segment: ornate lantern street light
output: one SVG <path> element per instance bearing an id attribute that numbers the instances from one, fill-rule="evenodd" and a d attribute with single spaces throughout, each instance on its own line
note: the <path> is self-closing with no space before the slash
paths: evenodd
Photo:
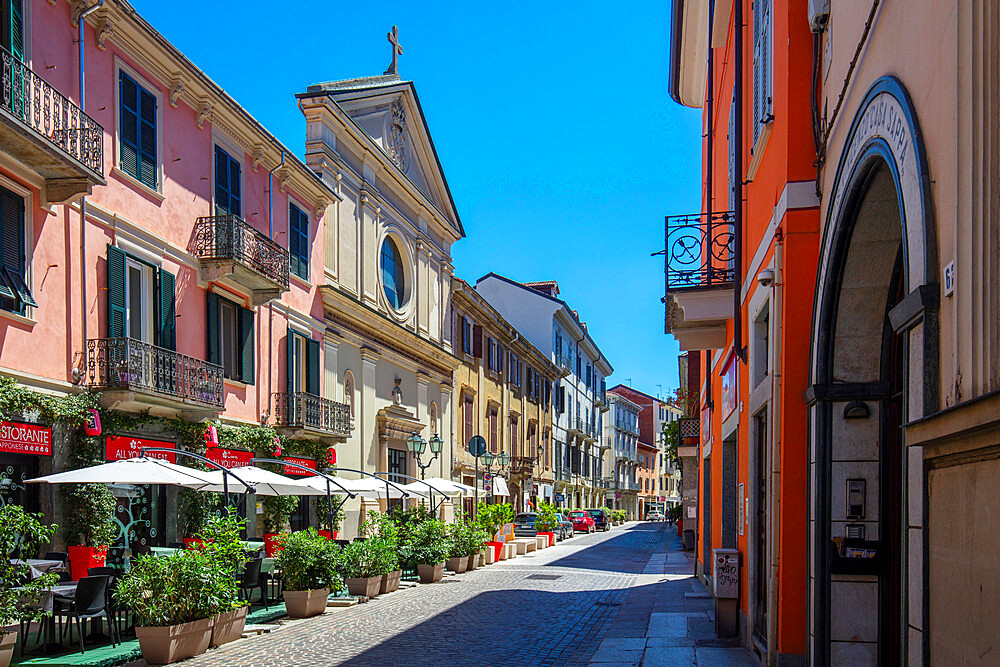
<path id="1" fill-rule="evenodd" d="M 443 448 L 443 441 L 436 433 L 430 438 L 429 442 L 423 439 L 419 433 L 414 433 L 406 440 L 408 449 L 414 456 L 414 460 L 421 470 L 421 479 L 424 479 L 426 469 L 431 466 L 433 461 L 437 459 Z M 426 464 L 421 461 L 421 456 L 425 451 L 429 443 L 430 450 L 433 456 Z"/>

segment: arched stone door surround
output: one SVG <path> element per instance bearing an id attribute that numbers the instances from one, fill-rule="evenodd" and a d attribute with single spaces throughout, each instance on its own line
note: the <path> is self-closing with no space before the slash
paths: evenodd
<path id="1" fill-rule="evenodd" d="M 903 85 L 893 77 L 883 77 L 872 85 L 855 115 L 828 195 L 813 314 L 809 401 L 810 521 L 810 663 L 835 665 L 851 656 L 876 660 L 903 660 L 907 638 L 924 629 L 922 586 L 907 593 L 908 567 L 923 568 L 923 453 L 905 447 L 899 426 L 938 409 L 938 300 L 936 244 L 926 160 L 915 112 Z M 836 540 L 860 533 L 878 549 L 876 563 L 840 559 Z M 863 488 L 863 502 L 848 504 L 848 488 L 856 489 Z"/>

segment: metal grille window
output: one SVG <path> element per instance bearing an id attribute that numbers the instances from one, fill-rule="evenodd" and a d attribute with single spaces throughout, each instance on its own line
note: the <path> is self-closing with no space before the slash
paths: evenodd
<path id="1" fill-rule="evenodd" d="M 753 144 L 755 149 L 763 127 L 773 119 L 772 90 L 772 68 L 773 28 L 771 12 L 772 0 L 754 0 L 753 5 L 753 40 L 753 87 Z"/>
<path id="2" fill-rule="evenodd" d="M 140 85 L 124 72 L 120 72 L 119 109 L 119 163 L 121 171 L 136 179 L 144 185 L 154 190 L 158 188 L 157 167 L 157 117 L 155 96 Z"/>
<path id="3" fill-rule="evenodd" d="M 289 229 L 288 233 L 289 239 L 290 271 L 301 278 L 308 280 L 309 274 L 309 216 L 295 205 L 290 203 L 289 212 Z"/>

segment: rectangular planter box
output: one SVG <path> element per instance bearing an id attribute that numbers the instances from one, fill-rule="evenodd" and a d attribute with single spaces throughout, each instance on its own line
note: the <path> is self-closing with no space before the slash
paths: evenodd
<path id="1" fill-rule="evenodd" d="M 399 589 L 400 579 L 401 581 L 402 570 L 397 570 L 383 575 L 382 574 L 379 591 L 379 594 L 395 592 Z"/>
<path id="2" fill-rule="evenodd" d="M 479 565 L 480 554 L 476 553 L 478 554 L 473 554 L 467 557 L 466 571 L 469 571 L 477 569 Z"/>
<path id="3" fill-rule="evenodd" d="M 329 590 L 324 588 L 304 591 L 283 591 L 287 615 L 292 618 L 305 618 L 321 614 L 325 611 Z"/>
<path id="4" fill-rule="evenodd" d="M 466 571 L 468 564 L 468 558 L 466 557 L 447 558 L 446 564 L 446 568 L 457 573 L 463 573 Z"/>
<path id="5" fill-rule="evenodd" d="M 445 562 L 434 564 L 418 564 L 418 572 L 421 583 L 434 583 L 440 581 L 443 577 L 445 566 Z"/>
<path id="6" fill-rule="evenodd" d="M 247 605 L 238 609 L 218 614 L 214 618 L 214 622 L 211 635 L 210 647 L 216 647 L 240 638 L 244 629 L 246 618 L 249 608 Z"/>
<path id="7" fill-rule="evenodd" d="M 199 655 L 207 650 L 212 636 L 213 618 L 208 618 L 186 623 L 163 627 L 135 627 L 136 632 L 143 658 L 150 664 L 168 664 Z"/>
<path id="8" fill-rule="evenodd" d="M 379 594 L 383 575 L 364 578 L 344 578 L 349 594 L 358 597 L 374 598 Z"/>

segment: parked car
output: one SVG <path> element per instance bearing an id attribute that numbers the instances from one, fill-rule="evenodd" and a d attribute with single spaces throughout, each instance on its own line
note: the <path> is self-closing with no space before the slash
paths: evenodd
<path id="1" fill-rule="evenodd" d="M 558 540 L 564 540 L 573 537 L 574 531 L 573 523 L 569 520 L 565 514 L 557 513 L 558 530 L 557 535 Z"/>
<path id="2" fill-rule="evenodd" d="M 533 537 L 537 536 L 537 530 L 535 526 L 535 522 L 537 517 L 537 513 L 531 512 L 521 513 L 516 515 L 513 521 L 514 527 L 514 535 L 517 537 Z"/>
<path id="3" fill-rule="evenodd" d="M 596 526 L 594 520 L 586 510 L 576 510 L 570 512 L 568 516 L 573 525 L 574 531 L 590 533 L 596 532 Z"/>
<path id="4" fill-rule="evenodd" d="M 664 515 L 660 512 L 655 510 L 650 512 L 646 515 L 646 521 L 661 521 L 665 520 Z"/>
<path id="5" fill-rule="evenodd" d="M 600 508 L 586 509 L 595 522 L 596 530 L 608 531 L 610 528 L 610 515 L 608 510 Z"/>

